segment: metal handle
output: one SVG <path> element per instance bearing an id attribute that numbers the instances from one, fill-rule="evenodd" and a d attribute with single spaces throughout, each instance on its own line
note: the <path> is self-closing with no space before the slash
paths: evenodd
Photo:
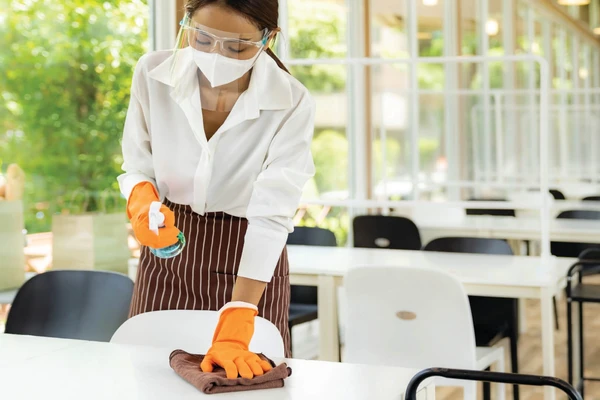
<path id="1" fill-rule="evenodd" d="M 417 388 L 426 379 L 436 376 L 451 379 L 474 381 L 534 386 L 551 386 L 559 389 L 565 393 L 572 400 L 582 400 L 581 395 L 570 385 L 566 382 L 558 378 L 552 377 L 532 375 L 506 373 L 500 372 L 480 371 L 440 368 L 430 368 L 418 372 L 410 381 L 406 389 L 406 400 L 417 400 Z"/>

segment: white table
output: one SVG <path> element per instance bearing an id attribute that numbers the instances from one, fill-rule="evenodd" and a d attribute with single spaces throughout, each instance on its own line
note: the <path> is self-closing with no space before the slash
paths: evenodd
<path id="1" fill-rule="evenodd" d="M 0 305 L 7 304 L 12 304 L 13 301 L 16 296 L 18 289 L 12 289 L 14 290 L 10 290 L 0 291 Z"/>
<path id="2" fill-rule="evenodd" d="M 287 246 L 290 263 L 290 276 L 292 284 L 317 286 L 319 301 L 319 356 L 320 360 L 335 361 L 339 359 L 338 288 L 343 286 L 343 278 L 350 267 L 370 265 L 384 266 L 436 268 L 450 272 L 462 282 L 468 295 L 541 300 L 541 328 L 544 375 L 555 376 L 554 356 L 554 331 L 553 296 L 558 295 L 565 286 L 565 276 L 568 269 L 577 259 L 552 257 L 546 260 L 540 257 L 485 255 L 373 249 L 317 247 L 309 246 Z M 138 260 L 130 260 L 130 275 L 134 280 Z M 554 399 L 554 392 L 549 387 L 546 391 L 546 399 L 550 400 Z"/>
<path id="3" fill-rule="evenodd" d="M 539 218 L 488 216 L 463 216 L 465 217 L 446 220 L 439 218 L 418 218 L 412 219 L 418 227 L 424 243 L 439 237 L 454 236 L 463 236 L 493 238 L 516 240 L 539 240 L 541 236 L 541 226 Z M 592 243 L 600 243 L 600 221 L 595 220 L 551 219 L 550 224 L 550 239 L 554 241 Z"/>
<path id="4" fill-rule="evenodd" d="M 351 266 L 375 265 L 379 266 L 416 267 L 443 269 L 455 275 L 463 284 L 468 294 L 495 297 L 540 299 L 541 305 L 541 327 L 544 375 L 555 376 L 554 353 L 553 296 L 558 294 L 565 286 L 565 276 L 568 269 L 576 260 L 567 258 L 551 258 L 547 260 L 537 257 L 485 255 L 372 249 L 315 247 L 309 246 L 288 246 L 291 280 L 293 284 L 313 285 L 318 287 L 319 305 L 319 321 L 320 359 L 337 360 L 339 356 L 339 331 L 337 313 L 337 290 L 343 283 L 343 277 Z M 544 394 L 546 399 L 554 399 L 554 392 L 549 387 Z"/>
<path id="5" fill-rule="evenodd" d="M 169 365 L 169 355 L 172 349 L 168 349 L 121 345 L 105 343 L 0 334 L 0 370 L 2 398 L 17 400 L 43 399 L 47 400 L 94 399 L 128 400 L 179 399 L 243 399 L 247 400 L 316 399 L 402 399 L 407 383 L 417 371 L 403 368 L 354 365 L 316 361 L 285 360 L 294 372 L 285 382 L 284 388 L 219 395 L 205 395 L 176 375 Z M 435 392 L 431 381 L 425 382 L 418 395 L 422 400 L 434 400 Z"/>

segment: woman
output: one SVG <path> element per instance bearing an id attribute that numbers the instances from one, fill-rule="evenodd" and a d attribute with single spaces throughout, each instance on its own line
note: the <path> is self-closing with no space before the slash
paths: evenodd
<path id="1" fill-rule="evenodd" d="M 175 52 L 153 52 L 141 58 L 134 72 L 130 103 L 123 136 L 123 173 L 118 179 L 122 191 L 128 200 L 127 212 L 142 249 L 130 315 L 156 310 L 175 309 L 221 310 L 211 347 L 200 368 L 211 372 L 214 366 L 224 367 L 229 377 L 251 377 L 262 374 L 271 368 L 248 350 L 254 327 L 254 317 L 258 314 L 274 323 L 280 331 L 289 357 L 290 337 L 287 324 L 290 293 L 288 263 L 285 245 L 304 184 L 315 174 L 310 148 L 314 122 L 314 103 L 306 89 L 291 76 L 269 48 L 278 32 L 278 0 L 188 0 Z M 188 242 L 182 253 L 174 258 L 162 259 L 153 255 L 148 248 L 162 248 L 176 243 L 180 230 Z M 149 229 L 149 206 L 154 201 L 163 201 L 161 211 L 165 216 L 164 226 L 156 233 Z"/>

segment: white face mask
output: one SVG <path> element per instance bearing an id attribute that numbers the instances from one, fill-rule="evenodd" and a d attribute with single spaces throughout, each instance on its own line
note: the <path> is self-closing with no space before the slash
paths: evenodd
<path id="1" fill-rule="evenodd" d="M 243 60 L 228 58 L 217 53 L 210 53 L 194 50 L 194 60 L 197 65 L 203 74 L 208 80 L 213 88 L 232 82 L 240 78 L 252 68 L 258 56 L 252 58 L 247 60 Z"/>

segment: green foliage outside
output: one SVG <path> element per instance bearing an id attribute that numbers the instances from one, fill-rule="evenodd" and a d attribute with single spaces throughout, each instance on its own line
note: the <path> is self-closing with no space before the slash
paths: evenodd
<path id="1" fill-rule="evenodd" d="M 339 6 L 334 4 L 298 1 L 288 1 L 289 29 L 289 39 L 290 47 L 288 51 L 291 57 L 304 59 L 335 58 L 342 58 L 346 56 L 347 50 L 345 42 L 345 35 L 346 22 L 341 16 Z M 290 69 L 291 73 L 307 87 L 312 93 L 330 93 L 344 91 L 346 82 L 346 67 L 342 65 L 311 65 L 309 66 L 294 66 Z"/>
<path id="2" fill-rule="evenodd" d="M 122 162 L 120 140 L 128 103 L 132 72 L 137 59 L 147 51 L 147 28 L 148 8 L 145 0 L 132 0 L 125 2 L 117 0 L 72 0 L 68 1 L 46 0 L 0 0 L 0 71 L 7 71 L 0 75 L 0 160 L 3 164 L 18 163 L 27 174 L 25 201 L 26 213 L 26 228 L 31 232 L 50 231 L 52 214 L 68 208 L 80 211 L 96 211 L 104 208 L 99 199 L 99 193 L 106 191 L 118 194 L 116 179 Z M 84 196 L 73 196 L 76 191 L 91 193 L 89 201 L 83 202 Z"/>
<path id="3" fill-rule="evenodd" d="M 343 58 L 348 54 L 345 42 L 346 32 L 345 14 L 340 13 L 339 5 L 323 2 L 319 3 L 298 1 L 288 1 L 290 55 L 295 58 Z M 312 148 L 316 169 L 316 176 L 308 184 L 303 195 L 307 198 L 317 199 L 322 193 L 347 190 L 348 184 L 348 142 L 343 131 L 316 127 Z M 346 67 L 342 65 L 312 65 L 308 66 L 292 66 L 289 71 L 314 94 L 327 94 L 344 92 L 346 87 Z M 349 219 L 346 209 L 336 208 L 329 210 L 324 218 L 323 207 L 313 205 L 307 209 L 301 225 L 306 226 L 319 226 L 333 231 L 340 245 L 345 244 L 349 227 Z"/>

